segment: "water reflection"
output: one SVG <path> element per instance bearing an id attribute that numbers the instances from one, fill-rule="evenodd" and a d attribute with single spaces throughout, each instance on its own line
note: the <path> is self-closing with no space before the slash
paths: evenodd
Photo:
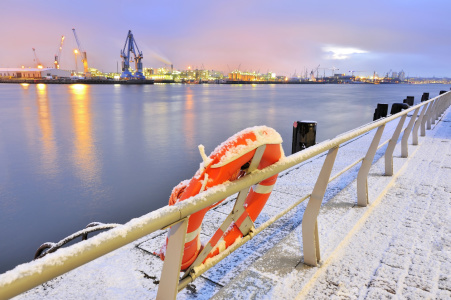
<path id="1" fill-rule="evenodd" d="M 54 132 L 51 118 L 49 100 L 47 90 L 47 86 L 44 84 L 36 84 L 36 103 L 38 115 L 39 128 L 40 128 L 42 137 L 41 166 L 42 167 L 38 169 L 48 176 L 53 177 L 58 174 L 57 161 L 57 148 L 54 136 Z"/>
<path id="2" fill-rule="evenodd" d="M 118 153 L 122 155 L 124 150 L 123 146 L 125 145 L 124 138 L 125 129 L 124 128 L 124 103 L 121 98 L 120 90 L 121 86 L 120 84 L 115 84 L 113 91 L 113 120 L 114 136 L 113 134 L 114 139 L 115 149 L 117 149 Z"/>
<path id="3" fill-rule="evenodd" d="M 93 141 L 92 124 L 91 101 L 88 85 L 79 84 L 69 85 L 70 102 L 75 138 L 74 142 L 75 146 L 73 158 L 73 163 L 80 179 L 86 186 L 92 188 L 99 184 L 100 178 L 100 164 L 96 155 L 96 150 Z"/>
<path id="4" fill-rule="evenodd" d="M 28 83 L 22 83 L 20 84 L 24 90 L 28 90 L 30 84 Z"/>
<path id="5" fill-rule="evenodd" d="M 166 139 L 155 139 L 155 132 L 157 131 L 164 137 L 169 137 L 169 131 L 168 126 L 166 126 L 167 119 L 167 115 L 163 112 L 161 115 L 155 116 L 154 107 L 153 103 L 149 102 L 143 102 L 141 107 L 137 108 L 142 111 L 142 116 L 138 119 L 143 122 L 144 125 L 142 129 L 141 126 L 136 128 L 138 132 L 142 130 L 143 132 L 143 137 L 146 143 L 146 147 L 151 154 L 153 148 L 158 149 L 159 146 L 165 147 L 167 146 Z M 158 105 L 159 108 L 164 107 L 165 112 L 166 103 L 162 102 L 161 101 L 161 105 Z M 154 122 L 154 120 L 156 116 L 157 122 Z M 158 144 L 157 140 L 160 142 Z"/>
<path id="6" fill-rule="evenodd" d="M 191 88 L 187 88 L 186 93 L 185 107 L 184 116 L 184 121 L 183 128 L 184 132 L 186 149 L 193 149 L 196 147 L 195 142 L 195 113 L 193 109 L 194 105 L 193 96 L 193 92 Z"/>

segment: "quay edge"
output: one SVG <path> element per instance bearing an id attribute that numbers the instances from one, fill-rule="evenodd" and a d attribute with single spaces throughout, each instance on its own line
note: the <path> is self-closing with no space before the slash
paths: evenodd
<path id="1" fill-rule="evenodd" d="M 23 80 L 25 79 L 19 80 L 15 80 L 1 79 L 0 83 L 19 84 L 78 84 L 110 84 L 133 85 L 144 85 L 153 84 L 156 82 L 153 80 L 147 80 L 149 79 L 141 80 L 116 80 L 94 79 L 81 79 L 77 80 L 67 79 L 41 79 Z"/>

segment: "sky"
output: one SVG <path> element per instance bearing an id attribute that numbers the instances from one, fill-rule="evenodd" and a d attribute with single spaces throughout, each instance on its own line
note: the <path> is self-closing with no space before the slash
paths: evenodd
<path id="1" fill-rule="evenodd" d="M 335 73 L 362 75 L 372 75 L 375 70 L 380 76 L 391 71 L 404 71 L 407 76 L 442 77 L 451 77 L 451 19 L 449 15 L 451 0 L 388 0 L 370 1 L 366 0 L 270 1 L 264 0 L 194 1 L 143 1 L 139 0 L 131 1 L 96 0 L 60 1 L 2 0 L 2 12 L 0 20 L 0 67 L 35 67 L 33 48 L 37 49 L 35 54 L 44 66 L 52 66 L 63 34 L 65 38 L 60 63 L 62 69 L 75 69 L 75 58 L 73 52 L 77 45 L 71 28 L 75 28 L 83 49 L 87 52 L 89 66 L 105 72 L 115 72 L 121 63 L 120 51 L 124 46 L 128 31 L 132 31 L 139 48 L 143 53 L 143 67 L 159 68 L 172 63 L 175 69 L 200 68 L 220 70 L 227 73 L 232 70 L 268 72 L 289 76 L 303 74 L 318 69 L 320 75 L 331 75 L 335 67 Z M 77 68 L 82 69 L 80 61 Z"/>

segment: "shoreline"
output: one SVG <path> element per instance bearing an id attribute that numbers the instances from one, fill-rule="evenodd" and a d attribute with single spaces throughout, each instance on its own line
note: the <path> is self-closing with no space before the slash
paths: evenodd
<path id="1" fill-rule="evenodd" d="M 364 82 L 334 82 L 296 81 L 244 81 L 206 82 L 208 81 L 195 83 L 185 82 L 180 82 L 172 80 L 155 80 L 151 79 L 139 80 L 122 80 L 88 79 L 81 79 L 77 80 L 67 79 L 0 79 L 0 83 L 13 84 L 110 84 L 133 85 L 163 84 L 196 84 L 194 85 L 202 84 L 211 84 L 232 85 L 237 84 L 244 85 L 262 85 L 275 84 L 280 85 L 287 84 L 285 85 L 300 84 L 311 84 L 315 85 L 320 84 L 363 84 L 367 85 L 388 84 L 431 84 L 429 83 L 412 83 L 408 82 L 404 83 L 394 83 L 382 82 L 378 83 Z M 437 84 L 447 84 L 445 83 L 434 83 Z"/>

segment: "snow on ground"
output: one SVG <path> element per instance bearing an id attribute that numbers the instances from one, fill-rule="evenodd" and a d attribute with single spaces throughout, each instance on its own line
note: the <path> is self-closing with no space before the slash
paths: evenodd
<path id="1" fill-rule="evenodd" d="M 394 177 L 384 176 L 384 146 L 376 154 L 369 176 L 369 207 L 356 207 L 356 177 L 360 164 L 329 184 L 318 219 L 321 254 L 320 267 L 308 267 L 303 264 L 301 223 L 307 200 L 197 279 L 178 295 L 179 299 L 290 299 L 296 298 L 319 299 L 409 299 L 435 298 L 451 299 L 451 223 L 450 216 L 451 182 L 451 112 L 425 137 L 420 137 L 420 146 L 409 146 L 409 158 L 400 158 L 400 144 L 395 148 Z M 151 254 L 160 248 L 166 236 L 166 231 L 158 231 L 21 295 L 17 299 L 43 298 L 54 299 L 77 299 L 81 298 L 100 299 L 146 299 L 155 298 L 163 261 Z M 258 226 L 305 195 L 311 193 L 325 156 L 321 155 L 281 173 L 267 204 L 256 222 Z M 332 175 L 364 156 L 374 135 L 373 131 L 340 147 Z M 208 213 L 202 226 L 202 241 L 208 240 L 233 207 L 233 196 Z M 398 121 L 387 124 L 381 143 L 391 137 Z"/>

